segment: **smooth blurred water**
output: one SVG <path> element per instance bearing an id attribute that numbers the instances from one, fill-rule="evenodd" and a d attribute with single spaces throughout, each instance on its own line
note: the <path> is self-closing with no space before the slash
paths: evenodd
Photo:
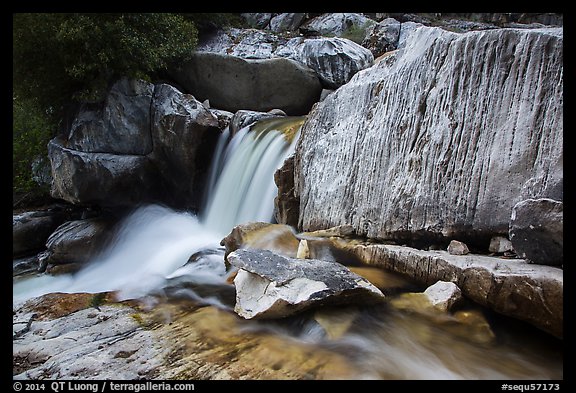
<path id="1" fill-rule="evenodd" d="M 150 293 L 161 293 L 168 280 L 173 282 L 179 276 L 186 276 L 187 282 L 213 285 L 218 284 L 225 285 L 227 273 L 219 243 L 237 224 L 250 221 L 271 222 L 274 206 L 273 202 L 276 191 L 273 174 L 293 150 L 293 142 L 297 138 L 286 138 L 285 130 L 302 124 L 304 117 L 287 117 L 265 122 L 266 126 L 253 131 L 250 126 L 244 128 L 231 138 L 228 129 L 222 134 L 216 149 L 205 199 L 207 204 L 200 218 L 188 212 L 178 212 L 163 206 L 156 205 L 142 206 L 121 222 L 107 249 L 76 274 L 53 276 L 43 274 L 36 277 L 17 280 L 13 286 L 13 302 L 20 302 L 29 298 L 52 292 L 64 293 L 117 291 L 120 300 L 140 297 Z M 187 265 L 188 257 L 204 249 L 214 250 L 216 254 L 204 256 L 194 263 Z M 197 296 L 188 288 L 191 297 Z M 211 299 L 212 305 L 217 300 Z"/>
<path id="2" fill-rule="evenodd" d="M 175 211 L 164 206 L 152 205 L 140 207 L 120 223 L 108 248 L 76 274 L 53 276 L 46 274 L 15 281 L 13 288 L 13 303 L 18 304 L 30 298 L 52 292 L 70 293 L 116 291 L 119 300 L 138 298 L 151 294 L 158 296 L 181 298 L 231 311 L 234 304 L 234 289 L 227 280 L 229 274 L 224 263 L 224 251 L 219 243 L 235 225 L 250 221 L 271 221 L 276 189 L 272 175 L 294 148 L 293 143 L 297 138 L 287 138 L 283 128 L 301 124 L 303 120 L 287 118 L 284 124 L 279 119 L 255 131 L 248 128 L 241 130 L 232 138 L 226 130 L 218 144 L 206 193 L 206 205 L 199 218 L 191 213 Z M 506 328 L 497 331 L 496 341 L 490 345 L 474 342 L 466 325 L 457 326 L 438 324 L 409 313 L 385 307 L 357 308 L 339 308 L 334 315 L 321 319 L 312 312 L 276 321 L 243 321 L 241 330 L 283 337 L 294 342 L 341 354 L 360 371 L 358 379 L 563 379 L 561 344 L 536 334 L 506 334 Z M 343 334 L 332 338 L 329 333 L 332 327 Z M 269 241 L 274 243 L 273 232 Z"/>

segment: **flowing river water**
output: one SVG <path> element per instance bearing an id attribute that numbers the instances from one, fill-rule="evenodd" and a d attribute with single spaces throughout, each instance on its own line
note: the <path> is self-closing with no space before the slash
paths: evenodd
<path id="1" fill-rule="evenodd" d="M 13 300 L 15 304 L 35 296 L 53 292 L 66 293 L 116 291 L 119 300 L 140 298 L 152 294 L 183 297 L 233 313 L 234 298 L 224 260 L 224 250 L 219 241 L 236 225 L 250 221 L 272 221 L 275 186 L 272 178 L 275 171 L 293 150 L 293 144 L 304 118 L 289 117 L 281 119 L 267 119 L 230 135 L 228 130 L 223 133 L 217 147 L 203 209 L 198 216 L 188 212 L 179 212 L 160 205 L 141 206 L 121 223 L 107 249 L 76 274 L 52 276 L 46 274 L 15 281 L 13 288 Z M 305 312 L 294 317 L 273 321 L 244 321 L 241 328 L 246 331 L 281 336 L 300 344 L 313 346 L 345 356 L 359 371 L 355 378 L 387 379 L 563 379 L 563 355 L 562 342 L 520 322 L 514 321 L 471 304 L 456 315 L 430 315 L 414 313 L 386 303 L 378 306 L 352 306 Z M 399 297 L 395 292 L 390 298 Z"/>

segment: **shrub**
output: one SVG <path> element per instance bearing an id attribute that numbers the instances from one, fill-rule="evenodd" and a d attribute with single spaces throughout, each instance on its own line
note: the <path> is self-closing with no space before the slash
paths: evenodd
<path id="1" fill-rule="evenodd" d="M 51 125 L 47 117 L 37 106 L 32 100 L 24 100 L 13 96 L 13 156 L 12 160 L 13 166 L 13 195 L 18 195 L 18 200 L 13 201 L 16 203 L 23 197 L 31 199 L 48 195 L 48 187 L 38 184 L 33 180 L 34 174 L 32 168 L 32 163 L 47 156 L 47 144 L 52 134 L 53 125 Z"/>
<path id="2" fill-rule="evenodd" d="M 35 99 L 41 107 L 58 119 L 62 114 L 63 107 L 72 100 L 83 101 L 98 101 L 102 99 L 109 85 L 122 76 L 143 78 L 147 79 L 168 66 L 171 62 L 185 59 L 195 48 L 197 41 L 197 30 L 192 21 L 177 14 L 166 14 L 113 13 L 109 14 L 13 14 L 13 80 L 15 92 L 22 97 Z"/>

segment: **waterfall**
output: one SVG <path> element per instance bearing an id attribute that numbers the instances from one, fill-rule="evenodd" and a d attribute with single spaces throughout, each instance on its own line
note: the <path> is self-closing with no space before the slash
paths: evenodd
<path id="1" fill-rule="evenodd" d="M 177 212 L 166 207 L 157 205 L 143 206 L 134 212 L 121 223 L 109 247 L 80 271 L 74 274 L 56 276 L 42 275 L 14 283 L 14 302 L 52 292 L 90 292 L 117 291 L 119 299 L 138 298 L 150 293 L 162 292 L 170 282 L 183 282 L 195 284 L 226 285 L 227 274 L 223 260 L 223 251 L 219 244 L 235 225 L 245 222 L 258 221 L 271 222 L 273 215 L 273 201 L 276 191 L 273 176 L 276 170 L 293 150 L 299 128 L 304 123 L 304 117 L 287 117 L 262 120 L 240 130 L 231 137 L 229 128 L 224 131 L 217 145 L 209 175 L 209 183 L 205 191 L 205 206 L 198 217 L 188 212 Z M 194 299 L 222 306 L 218 299 L 211 297 L 201 297 L 192 292 Z M 189 257 L 200 253 L 200 258 L 192 264 L 187 264 Z"/>
<path id="2" fill-rule="evenodd" d="M 278 121 L 271 122 L 263 121 L 264 128 L 256 129 L 249 133 L 250 126 L 244 128 L 239 131 L 227 146 L 225 141 L 229 139 L 228 132 L 223 133 L 218 144 L 210 175 L 210 183 L 207 189 L 209 193 L 205 210 L 202 214 L 203 221 L 207 228 L 224 235 L 236 225 L 251 221 L 259 221 L 268 222 L 272 221 L 274 208 L 273 201 L 276 191 L 276 187 L 273 180 L 274 173 L 293 150 L 294 143 L 297 138 L 292 137 L 292 142 L 287 141 L 287 136 L 281 131 L 288 126 L 295 124 L 299 127 L 303 122 L 302 118 L 287 118 L 278 126 Z"/>

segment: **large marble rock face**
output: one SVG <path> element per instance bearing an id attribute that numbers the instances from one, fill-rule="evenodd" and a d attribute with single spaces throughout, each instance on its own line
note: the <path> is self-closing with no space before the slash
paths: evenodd
<path id="1" fill-rule="evenodd" d="M 307 231 L 351 224 L 356 235 L 382 239 L 433 236 L 457 238 L 466 241 L 471 237 L 486 236 L 486 248 L 492 234 L 507 234 L 511 210 L 516 203 L 527 198 L 551 198 L 562 200 L 563 162 L 563 29 L 502 29 L 459 34 L 437 28 L 417 27 L 406 39 L 404 46 L 372 67 L 359 72 L 347 83 L 314 107 L 302 128 L 294 159 L 294 195 L 300 200 L 299 229 Z"/>

